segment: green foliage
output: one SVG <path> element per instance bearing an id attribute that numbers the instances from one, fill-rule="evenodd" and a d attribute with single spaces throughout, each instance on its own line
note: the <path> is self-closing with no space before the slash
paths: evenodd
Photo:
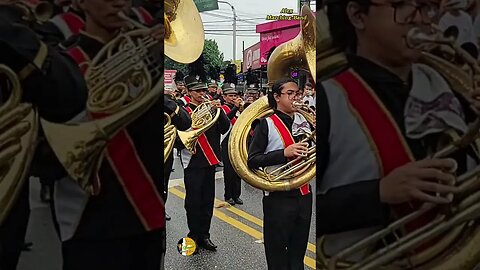
<path id="1" fill-rule="evenodd" d="M 218 80 L 220 72 L 220 70 L 225 69 L 226 65 L 223 60 L 224 56 L 223 53 L 221 53 L 215 40 L 211 40 L 207 39 L 205 42 L 204 49 L 202 53 L 204 61 L 203 63 L 204 69 L 209 77 L 212 79 Z M 185 74 L 185 75 L 189 73 L 188 70 L 188 65 L 179 63 L 172 60 L 165 56 L 165 69 L 171 69 L 178 70 Z"/>

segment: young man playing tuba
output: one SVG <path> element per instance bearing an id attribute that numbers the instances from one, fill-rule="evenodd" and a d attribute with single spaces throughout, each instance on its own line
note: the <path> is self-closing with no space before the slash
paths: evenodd
<path id="1" fill-rule="evenodd" d="M 441 14 L 439 1 L 332 0 L 327 2 L 327 9 L 334 46 L 347 52 L 348 67 L 317 87 L 318 96 L 317 113 L 319 151 L 318 155 L 317 216 L 317 238 L 325 240 L 316 250 L 332 256 L 388 225 L 394 219 L 414 211 L 424 202 L 432 204 L 449 204 L 452 198 L 445 194 L 455 194 L 459 189 L 452 185 L 455 181 L 452 172 L 462 173 L 469 169 L 476 158 L 471 148 L 465 148 L 451 156 L 439 158 L 429 158 L 446 130 L 453 129 L 461 134 L 467 130 L 467 125 L 475 116 L 462 96 L 453 91 L 442 75 L 428 65 L 416 64 L 421 58 L 420 51 L 412 48 L 407 39 L 413 27 L 429 33 L 431 23 L 436 23 Z M 346 258 L 350 261 L 361 261 L 366 254 L 358 253 Z M 406 226 L 408 232 L 424 221 Z M 474 100 L 473 104 L 478 110 L 480 102 Z M 475 90 L 474 97 L 480 94 Z"/>

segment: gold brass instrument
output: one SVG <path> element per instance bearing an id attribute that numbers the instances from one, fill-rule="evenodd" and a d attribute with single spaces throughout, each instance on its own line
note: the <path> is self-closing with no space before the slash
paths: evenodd
<path id="1" fill-rule="evenodd" d="M 451 204 L 444 206 L 429 204 L 425 204 L 419 209 L 395 221 L 383 229 L 360 241 L 330 258 L 321 252 L 323 239 L 319 240 L 319 262 L 323 269 L 425 269 L 433 270 L 474 269 L 480 262 L 480 227 L 478 223 L 480 215 L 480 164 L 473 169 L 457 177 L 456 184 L 460 189 L 459 193 L 455 195 Z M 444 38 L 438 31 L 433 33 L 425 33 L 415 27 L 408 33 L 407 42 L 411 47 L 421 49 L 427 44 L 442 44 L 450 46 L 471 68 L 472 73 L 468 74 L 451 63 L 424 51 L 420 62 L 432 67 L 443 76 L 453 89 L 470 101 L 472 92 L 480 89 L 480 68 L 476 60 L 463 50 L 452 40 Z M 449 131 L 448 139 L 440 144 L 430 156 L 437 158 L 444 158 L 458 150 L 467 147 L 473 143 L 478 145 L 480 122 L 478 116 L 475 121 L 469 124 L 469 130 L 464 134 L 455 134 Z M 403 233 L 405 225 L 432 211 L 436 213 L 434 218 L 427 224 L 411 232 Z M 369 254 L 359 262 L 349 263 L 344 260 L 351 255 L 372 248 L 383 242 L 381 248 L 374 248 L 375 251 Z M 388 242 L 385 238 L 393 235 L 396 240 Z M 427 245 L 430 240 L 434 242 Z"/>
<path id="2" fill-rule="evenodd" d="M 0 93 L 9 93 L 10 95 L 8 100 L 0 106 L 0 225 L 4 221 L 24 185 L 25 180 L 28 176 L 31 161 L 33 156 L 38 129 L 38 119 L 37 114 L 30 104 L 20 103 L 22 92 L 20 82 L 16 74 L 11 69 L 4 65 L 0 64 Z"/>
<path id="3" fill-rule="evenodd" d="M 86 123 L 58 124 L 49 122 L 42 119 L 41 122 L 47 139 L 58 158 L 68 173 L 83 189 L 92 194 L 96 192 L 92 179 L 101 164 L 103 153 L 109 140 L 113 138 L 116 133 L 134 121 L 148 110 L 159 98 L 164 87 L 163 74 L 163 64 L 161 60 L 151 56 L 151 49 L 161 45 L 158 41 L 149 36 L 145 36 L 145 28 L 120 34 L 106 45 L 102 49 L 91 62 L 85 76 L 89 92 L 87 104 L 87 112 L 97 119 Z M 130 94 L 136 91 L 136 95 Z"/>
<path id="4" fill-rule="evenodd" d="M 267 66 L 267 74 L 270 84 L 283 77 L 290 77 L 290 72 L 294 69 L 303 69 L 309 71 L 313 74 L 315 71 L 316 59 L 316 39 L 315 16 L 308 6 L 304 5 L 301 10 L 301 17 L 306 17 L 306 19 L 300 22 L 301 30 L 299 34 L 293 39 L 280 45 L 274 50 L 269 59 L 269 63 Z M 315 80 L 317 76 L 312 76 Z"/>
<path id="5" fill-rule="evenodd" d="M 193 0 L 165 0 L 164 3 L 165 11 L 164 15 L 165 35 L 164 43 L 165 49 L 165 55 L 177 62 L 187 64 L 193 62 L 199 58 L 203 51 L 205 37 L 204 33 L 203 24 L 197 8 Z"/>
<path id="6" fill-rule="evenodd" d="M 247 107 L 238 118 L 230 133 L 229 144 L 229 157 L 234 168 L 240 177 L 252 186 L 262 190 L 271 192 L 276 191 L 289 191 L 300 187 L 314 178 L 316 173 L 316 150 L 314 145 L 308 149 L 308 153 L 306 157 L 299 157 L 272 171 L 267 171 L 266 167 L 261 170 L 250 170 L 247 164 L 248 157 L 247 140 L 251 130 L 251 126 L 254 120 L 266 117 L 273 114 L 273 110 L 268 104 L 268 98 L 265 96 L 258 99 Z M 313 74 L 316 70 L 315 65 L 316 38 L 315 27 L 315 17 L 309 7 L 304 5 L 301 10 L 301 15 L 307 18 L 301 21 L 301 32 L 292 40 L 281 45 L 276 48 L 270 57 L 267 67 L 268 78 L 270 83 L 285 76 L 289 77 L 289 72 L 291 67 L 295 67 L 307 69 Z M 315 116 L 306 108 L 301 103 L 295 102 L 294 105 L 310 124 L 314 125 L 315 121 Z M 314 130 L 312 133 L 305 137 L 301 142 L 309 142 L 316 143 L 316 135 Z"/>
<path id="7" fill-rule="evenodd" d="M 242 179 L 252 186 L 265 191 L 286 191 L 295 189 L 300 187 L 314 178 L 316 173 L 316 150 L 314 145 L 308 149 L 308 153 L 306 157 L 299 157 L 278 168 L 268 173 L 266 169 L 260 170 L 250 170 L 247 164 L 248 156 L 247 139 L 250 133 L 252 123 L 256 119 L 266 117 L 272 114 L 273 110 L 268 104 L 268 100 L 265 95 L 249 105 L 238 118 L 230 133 L 229 146 L 229 157 L 236 172 Z M 306 118 L 309 123 L 314 123 L 315 116 L 310 111 L 306 111 L 303 106 L 298 107 L 300 113 Z M 314 130 L 312 133 L 305 137 L 301 142 L 316 141 L 316 135 Z"/>
<path id="8" fill-rule="evenodd" d="M 187 131 L 177 131 L 178 136 L 186 148 L 190 153 L 195 154 L 196 152 L 196 146 L 198 141 L 198 137 L 213 126 L 218 119 L 221 112 L 221 108 L 215 108 L 213 104 L 217 101 L 211 101 L 207 98 L 203 97 L 205 101 L 195 108 L 191 115 L 192 123 L 191 129 Z"/>
<path id="9" fill-rule="evenodd" d="M 173 147 L 177 134 L 177 130 L 175 126 L 171 123 L 171 116 L 166 113 L 164 113 L 165 118 L 164 131 L 164 164 L 173 149 Z"/>
<path id="10" fill-rule="evenodd" d="M 23 19 L 29 22 L 35 22 L 42 23 L 48 21 L 53 15 L 54 10 L 52 4 L 46 1 L 36 0 L 22 0 L 15 2 L 15 5 L 21 9 L 24 13 L 24 17 Z"/>

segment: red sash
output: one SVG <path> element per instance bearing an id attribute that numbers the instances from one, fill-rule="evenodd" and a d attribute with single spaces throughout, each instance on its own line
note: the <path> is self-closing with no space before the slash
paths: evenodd
<path id="1" fill-rule="evenodd" d="M 185 107 L 188 107 L 188 104 L 192 103 L 191 102 L 191 98 L 185 95 L 185 96 L 182 97 L 183 100 L 185 104 Z"/>
<path id="2" fill-rule="evenodd" d="M 108 142 L 107 147 L 106 156 L 122 187 L 137 215 L 147 231 L 165 227 L 165 210 L 163 200 L 157 190 L 151 177 L 145 168 L 136 150 L 135 146 L 126 129 L 122 129 Z M 73 47 L 69 52 L 79 65 L 88 62 L 87 55 L 82 51 L 80 47 Z M 95 119 L 101 118 L 107 116 L 106 114 L 96 114 L 91 116 Z"/>
<path id="3" fill-rule="evenodd" d="M 282 140 L 283 144 L 285 148 L 295 143 L 294 139 L 293 139 L 292 135 L 281 119 L 275 114 L 273 114 L 270 118 L 273 122 L 274 126 L 275 126 Z M 309 187 L 308 183 L 300 187 L 300 191 L 302 195 L 306 195 L 310 193 Z"/>
<path id="4" fill-rule="evenodd" d="M 83 75 L 85 75 L 86 72 L 88 68 L 89 63 L 91 60 L 81 47 L 77 46 L 71 48 L 66 51 L 78 65 Z"/>
<path id="5" fill-rule="evenodd" d="M 213 96 L 212 96 L 209 94 L 207 94 L 207 96 L 209 100 L 213 100 Z"/>
<path id="6" fill-rule="evenodd" d="M 227 105 L 223 105 L 222 108 L 224 110 L 225 114 L 231 113 L 230 112 L 231 110 L 229 106 Z M 237 119 L 236 118 L 235 116 L 234 118 L 230 120 L 232 125 L 234 125 Z"/>
<path id="7" fill-rule="evenodd" d="M 204 135 L 206 134 L 201 134 L 198 139 L 197 141 L 202 151 L 202 152 L 211 166 L 219 164 L 220 161 L 215 154 L 214 150 L 213 149 L 208 141 L 206 136 Z M 189 114 L 192 114 L 193 110 L 188 106 L 187 105 L 186 109 Z"/>
<path id="8" fill-rule="evenodd" d="M 404 165 L 415 160 L 406 142 L 393 118 L 378 98 L 374 92 L 353 70 L 350 69 L 338 75 L 334 79 L 345 92 L 356 116 L 366 134 L 369 138 L 376 155 L 380 168 L 380 176 L 386 176 L 396 168 Z M 393 207 L 394 213 L 398 218 L 402 217 L 421 207 L 420 203 L 408 203 L 397 205 Z M 411 231 L 428 223 L 431 219 L 431 215 L 425 215 L 407 224 L 405 227 L 407 231 Z"/>
<path id="9" fill-rule="evenodd" d="M 85 25 L 85 21 L 80 17 L 76 14 L 71 12 L 67 12 L 62 14 L 58 15 L 64 21 L 70 32 L 70 35 L 74 35 L 80 33 L 80 29 L 81 31 L 83 29 Z"/>
<path id="10" fill-rule="evenodd" d="M 132 7 L 132 10 L 136 15 L 142 24 L 149 26 L 153 23 L 153 17 L 145 8 L 141 7 Z"/>

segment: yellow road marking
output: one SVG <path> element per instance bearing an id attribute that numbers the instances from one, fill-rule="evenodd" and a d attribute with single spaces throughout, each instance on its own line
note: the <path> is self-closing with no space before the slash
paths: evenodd
<path id="1" fill-rule="evenodd" d="M 255 216 L 252 215 L 233 206 L 223 208 L 259 226 L 263 228 L 263 220 L 260 219 Z M 307 246 L 307 249 L 313 253 L 316 254 L 316 245 L 312 244 L 309 242 Z M 224 201 L 218 200 L 220 199 L 215 198 L 215 203 L 217 204 L 222 202 Z M 179 185 L 180 186 L 185 189 L 184 183 Z"/>
<path id="2" fill-rule="evenodd" d="M 263 238 L 263 234 L 247 225 L 246 225 L 239 221 L 235 219 L 216 209 L 213 210 L 213 215 L 219 219 L 237 228 L 258 240 L 260 240 Z M 315 269 L 316 264 L 315 260 L 305 255 L 304 262 L 309 268 Z M 173 187 L 169 189 L 171 193 L 182 199 L 185 199 L 185 193 Z"/>

